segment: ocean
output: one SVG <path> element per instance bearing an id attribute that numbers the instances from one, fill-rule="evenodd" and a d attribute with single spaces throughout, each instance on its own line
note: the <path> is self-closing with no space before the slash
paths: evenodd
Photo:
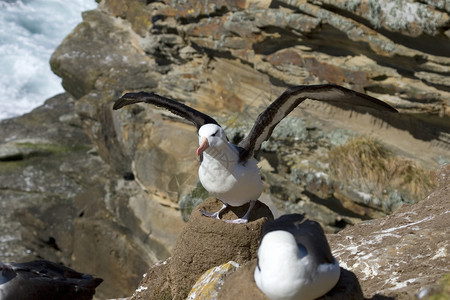
<path id="1" fill-rule="evenodd" d="M 0 120 L 21 115 L 30 111 L 41 104 L 47 99 L 64 91 L 61 85 L 61 80 L 50 69 L 49 60 L 52 53 L 67 35 L 82 21 L 81 12 L 95 8 L 98 4 L 93 0 L 0 0 Z"/>

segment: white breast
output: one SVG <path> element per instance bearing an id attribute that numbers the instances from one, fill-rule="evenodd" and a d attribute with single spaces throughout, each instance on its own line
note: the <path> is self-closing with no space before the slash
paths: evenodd
<path id="1" fill-rule="evenodd" d="M 220 200 L 232 206 L 240 206 L 245 204 L 252 200 L 257 200 L 262 192 L 262 183 L 257 161 L 253 158 L 248 161 L 245 165 L 238 163 L 238 156 L 235 154 L 227 154 L 213 156 L 205 152 L 202 164 L 199 169 L 199 178 L 203 186 L 207 191 Z"/>
<path id="2" fill-rule="evenodd" d="M 285 231 L 274 231 L 265 235 L 258 251 L 259 267 L 255 268 L 254 276 L 257 286 L 272 300 L 313 300 L 325 294 L 335 286 L 340 276 L 340 269 L 336 259 L 334 264 L 322 264 L 318 266 L 313 263 L 309 255 L 302 256 L 292 234 Z"/>

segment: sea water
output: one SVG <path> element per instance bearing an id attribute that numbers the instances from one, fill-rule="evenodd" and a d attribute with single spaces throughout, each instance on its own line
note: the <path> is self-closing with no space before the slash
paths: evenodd
<path id="1" fill-rule="evenodd" d="M 30 111 L 41 104 L 47 99 L 63 91 L 60 78 L 53 74 L 49 65 L 50 56 L 63 39 L 82 21 L 81 12 L 95 8 L 98 4 L 93 0 L 0 0 L 0 120 L 17 116 Z"/>

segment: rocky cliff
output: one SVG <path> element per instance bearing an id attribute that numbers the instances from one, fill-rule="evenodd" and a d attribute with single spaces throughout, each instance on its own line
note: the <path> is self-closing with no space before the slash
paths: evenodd
<path id="1" fill-rule="evenodd" d="M 209 196 L 197 182 L 196 135 L 194 127 L 166 112 L 140 104 L 113 113 L 111 103 L 125 91 L 153 91 L 179 100 L 213 116 L 222 124 L 233 142 L 243 137 L 259 113 L 288 86 L 300 84 L 335 83 L 370 94 L 395 106 L 402 113 L 385 115 L 306 101 L 280 124 L 260 153 L 265 190 L 261 198 L 276 215 L 286 212 L 302 212 L 321 223 L 329 234 L 363 221 L 386 216 L 405 204 L 414 203 L 426 197 L 437 184 L 428 171 L 450 161 L 450 93 L 449 4 L 444 1 L 245 1 L 165 1 L 101 0 L 97 9 L 83 13 L 83 20 L 56 50 L 50 61 L 53 71 L 61 77 L 67 94 L 57 96 L 30 114 L 0 123 L 1 225 L 4 229 L 1 239 L 1 260 L 21 260 L 31 257 L 45 257 L 106 279 L 96 293 L 101 297 L 130 296 L 147 267 L 170 255 L 192 209 Z"/>
<path id="2" fill-rule="evenodd" d="M 151 107 L 139 106 L 113 113 L 110 103 L 125 91 L 149 90 L 178 99 L 212 115 L 224 125 L 232 140 L 237 141 L 248 131 L 259 112 L 288 86 L 295 84 L 335 83 L 366 92 L 391 104 L 401 111 L 400 115 L 350 110 L 314 103 L 305 103 L 279 126 L 261 154 L 267 196 L 282 211 L 302 210 L 322 223 L 330 233 L 363 220 L 382 216 L 390 213 L 405 203 L 413 203 L 426 196 L 433 186 L 427 174 L 429 169 L 449 161 L 449 88 L 445 78 L 449 71 L 450 62 L 445 50 L 448 45 L 448 16 L 445 5 L 410 2 L 380 4 L 356 2 L 351 5 L 338 1 L 315 2 L 301 1 L 264 1 L 154 2 L 105 0 L 99 3 L 99 9 L 84 13 L 84 21 L 64 41 L 51 57 L 51 67 L 62 78 L 65 89 L 77 98 L 76 109 L 91 139 L 96 145 L 102 158 L 120 175 L 132 174 L 157 203 L 175 209 L 189 210 L 197 198 L 191 194 L 197 185 L 196 162 L 191 158 L 196 142 L 194 129 L 181 120 Z M 431 41 L 437 47 L 426 47 Z"/>
<path id="3" fill-rule="evenodd" d="M 149 266 L 161 259 L 169 256 L 169 252 L 162 242 L 145 233 L 134 211 L 141 211 L 140 206 L 146 202 L 146 196 L 140 194 L 141 188 L 136 182 L 124 179 L 113 172 L 98 154 L 97 150 L 83 130 L 78 116 L 74 111 L 74 99 L 65 93 L 50 99 L 41 107 L 26 115 L 0 123 L 0 134 L 2 143 L 0 149 L 0 212 L 1 218 L 0 261 L 24 261 L 41 258 L 64 264 L 102 277 L 108 284 L 99 287 L 96 294 L 101 298 L 127 296 Z M 174 240 L 183 224 L 181 218 L 170 227 L 164 224 L 165 220 L 155 216 L 163 213 L 159 208 L 155 206 L 145 217 L 153 219 L 145 225 L 157 224 L 159 228 L 168 227 L 164 232 L 164 239 Z M 151 207 L 145 206 L 148 212 Z"/>
<path id="4" fill-rule="evenodd" d="M 449 285 L 450 265 L 450 233 L 448 229 L 450 225 L 450 183 L 447 178 L 446 183 L 417 204 L 406 205 L 387 217 L 363 222 L 334 234 L 327 235 L 334 256 L 338 259 L 341 267 L 341 276 L 337 285 L 319 300 L 356 299 L 448 299 L 450 295 Z M 146 273 L 131 299 L 189 299 L 206 300 L 210 299 L 265 300 L 269 299 L 256 287 L 253 275 L 257 262 L 253 248 L 259 225 L 266 220 L 253 218 L 248 225 L 236 227 L 217 220 L 204 220 L 197 209 L 211 206 L 214 202 L 207 200 L 203 206 L 197 208 L 178 239 L 176 248 L 171 259 L 151 267 Z M 246 245 L 246 251 L 242 251 L 242 245 Z M 221 244 L 226 239 L 226 245 L 214 246 Z M 442 175 L 449 174 L 447 169 Z M 260 209 L 261 216 L 265 210 Z M 220 231 L 224 236 L 217 235 Z"/>

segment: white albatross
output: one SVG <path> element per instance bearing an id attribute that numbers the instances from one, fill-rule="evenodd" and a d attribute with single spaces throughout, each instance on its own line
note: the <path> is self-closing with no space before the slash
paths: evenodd
<path id="1" fill-rule="evenodd" d="M 347 105 L 367 107 L 378 110 L 396 112 L 394 108 L 380 100 L 364 94 L 336 85 L 325 84 L 323 85 L 297 86 L 289 88 L 272 103 L 260 114 L 248 135 L 237 145 L 230 143 L 223 129 L 213 118 L 181 103 L 161 96 L 154 93 L 141 92 L 137 93 L 128 93 L 124 95 L 114 103 L 113 109 L 117 110 L 127 105 L 142 102 L 164 108 L 179 116 L 193 123 L 197 128 L 199 136 L 199 147 L 196 154 L 201 157 L 201 164 L 199 170 L 199 179 L 205 189 L 224 204 L 219 211 L 212 213 L 202 211 L 203 215 L 220 219 L 220 214 L 229 206 L 240 206 L 250 203 L 249 209 L 242 218 L 226 222 L 237 223 L 247 223 L 251 211 L 262 192 L 262 183 L 259 170 L 255 157 L 264 141 L 268 139 L 279 122 L 304 100 L 309 99 Z"/>
<path id="2" fill-rule="evenodd" d="M 332 256 L 330 248 L 323 231 L 319 223 L 305 219 L 303 215 L 298 214 L 282 215 L 276 220 L 267 222 L 263 227 L 260 245 L 257 253 L 258 263 L 254 273 L 255 282 L 259 289 L 271 300 L 311 300 L 323 296 L 337 284 L 340 276 L 340 268 L 336 259 Z"/>

